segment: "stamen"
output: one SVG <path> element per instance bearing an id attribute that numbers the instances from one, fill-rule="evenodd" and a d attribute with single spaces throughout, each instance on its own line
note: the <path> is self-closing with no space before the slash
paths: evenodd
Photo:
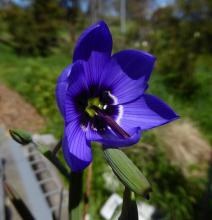
<path id="1" fill-rule="evenodd" d="M 92 106 L 96 106 L 97 108 L 101 109 L 103 108 L 102 104 L 99 99 L 100 98 L 96 97 L 94 98 L 88 99 L 88 101 L 87 105 L 85 109 L 86 113 L 92 118 L 94 117 L 96 113 L 94 109 L 93 110 Z"/>
<path id="2" fill-rule="evenodd" d="M 113 118 L 105 114 L 102 110 L 95 106 L 92 106 L 92 107 L 98 115 L 100 117 L 107 123 L 114 132 L 118 134 L 124 138 L 129 138 L 130 136 L 127 132 L 116 123 Z"/>

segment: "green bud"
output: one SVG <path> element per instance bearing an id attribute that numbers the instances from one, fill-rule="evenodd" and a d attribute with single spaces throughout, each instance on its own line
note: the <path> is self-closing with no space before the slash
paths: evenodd
<path id="1" fill-rule="evenodd" d="M 10 129 L 9 131 L 12 138 L 17 142 L 23 145 L 26 145 L 32 142 L 32 138 L 30 133 L 20 129 Z"/>
<path id="2" fill-rule="evenodd" d="M 150 184 L 146 178 L 135 165 L 121 150 L 117 149 L 113 149 L 109 148 L 111 149 L 105 149 L 104 152 L 104 156 L 106 160 L 112 169 L 115 174 L 119 179 L 130 191 L 134 192 L 139 195 L 146 197 L 149 193 L 151 191 L 151 187 Z"/>

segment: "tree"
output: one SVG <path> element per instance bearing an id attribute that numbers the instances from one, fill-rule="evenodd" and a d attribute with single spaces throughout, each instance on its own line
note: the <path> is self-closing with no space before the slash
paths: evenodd
<path id="1" fill-rule="evenodd" d="M 14 42 L 14 47 L 15 51 L 19 54 L 36 55 L 40 55 L 45 56 L 49 54 L 53 46 L 57 44 L 58 37 L 57 32 L 58 32 L 60 13 L 60 9 L 57 0 L 33 0 L 31 7 L 24 9 L 14 6 L 7 9 L 6 18 L 7 23 L 8 21 L 9 31 Z"/>

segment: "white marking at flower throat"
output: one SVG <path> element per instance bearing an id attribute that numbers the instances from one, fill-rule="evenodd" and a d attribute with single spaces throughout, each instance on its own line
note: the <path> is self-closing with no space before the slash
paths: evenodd
<path id="1" fill-rule="evenodd" d="M 116 121 L 116 123 L 120 125 L 121 124 L 119 124 L 121 119 L 123 115 L 123 110 L 124 110 L 122 105 L 119 105 L 118 108 L 119 112 L 118 116 L 115 121 Z M 109 91 L 108 90 L 108 94 L 113 101 L 114 101 L 114 105 L 118 105 L 118 98 L 115 96 Z M 108 106 L 105 107 L 104 105 L 103 109 L 106 109 L 107 107 Z"/>

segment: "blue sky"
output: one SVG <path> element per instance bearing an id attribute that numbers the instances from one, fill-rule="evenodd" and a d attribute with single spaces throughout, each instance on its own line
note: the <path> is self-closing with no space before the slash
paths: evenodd
<path id="1" fill-rule="evenodd" d="M 12 2 L 14 2 L 16 4 L 24 7 L 28 6 L 30 1 L 26 0 L 12 0 Z"/>
<path id="2" fill-rule="evenodd" d="M 159 6 L 163 7 L 167 5 L 168 4 L 170 4 L 174 2 L 174 0 L 157 0 Z"/>

